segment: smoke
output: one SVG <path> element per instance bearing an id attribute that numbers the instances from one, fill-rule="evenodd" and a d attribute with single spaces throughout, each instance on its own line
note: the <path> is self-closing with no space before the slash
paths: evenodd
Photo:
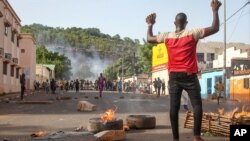
<path id="1" fill-rule="evenodd" d="M 88 50 L 79 49 L 72 47 L 67 46 L 67 47 L 62 46 L 50 45 L 46 45 L 47 49 L 50 51 L 57 52 L 60 54 L 62 54 L 69 58 L 71 61 L 71 71 L 73 75 L 72 77 L 71 75 L 71 79 L 82 79 L 89 80 L 93 81 L 96 80 L 100 73 L 101 73 L 109 66 L 113 63 L 113 59 L 112 61 L 109 57 L 105 56 L 104 57 L 100 56 L 99 52 L 97 51 L 96 50 L 94 46 L 90 47 L 90 49 Z"/>

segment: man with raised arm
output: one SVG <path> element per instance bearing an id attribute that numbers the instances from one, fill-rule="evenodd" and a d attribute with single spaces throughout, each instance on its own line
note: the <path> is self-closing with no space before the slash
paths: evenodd
<path id="1" fill-rule="evenodd" d="M 173 138 L 174 141 L 179 141 L 179 116 L 180 102 L 182 91 L 185 90 L 187 91 L 194 111 L 194 130 L 193 128 L 194 136 L 194 141 L 204 141 L 200 136 L 201 131 L 202 109 L 202 103 L 200 91 L 201 91 L 200 85 L 197 76 L 198 70 L 196 54 L 196 47 L 199 39 L 212 35 L 219 31 L 219 20 L 218 11 L 221 5 L 221 2 L 217 0 L 212 0 L 211 4 L 213 15 L 213 21 L 211 27 L 201 28 L 186 29 L 187 21 L 187 16 L 183 13 L 179 13 L 176 15 L 174 25 L 175 23 L 176 28 L 174 32 L 163 32 L 156 36 L 153 35 L 153 25 L 155 24 L 156 14 L 154 13 L 147 16 L 146 21 L 148 25 L 147 37 L 147 41 L 151 43 L 165 43 L 168 51 L 169 59 L 168 65 L 169 77 L 169 83 L 168 83 L 170 98 L 170 116 Z"/>

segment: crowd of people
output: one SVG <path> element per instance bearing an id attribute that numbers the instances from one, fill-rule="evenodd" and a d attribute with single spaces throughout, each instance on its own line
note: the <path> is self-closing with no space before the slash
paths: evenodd
<path id="1" fill-rule="evenodd" d="M 161 95 L 159 94 L 165 95 L 165 81 L 158 79 L 160 78 L 156 79 L 152 83 L 143 81 L 127 81 L 125 82 L 120 79 L 118 80 L 109 80 L 105 78 L 104 85 L 103 83 L 102 89 L 106 91 L 131 92 L 136 92 L 149 94 L 154 93 Z M 95 81 L 87 80 L 77 80 L 79 79 L 71 80 L 57 80 L 53 79 L 44 81 L 45 82 L 34 81 L 34 88 L 36 91 L 43 90 L 47 93 L 51 92 L 52 93 L 54 94 L 56 90 L 65 91 L 74 91 L 78 92 L 81 90 L 99 90 L 100 85 L 99 87 L 98 80 L 99 82 L 99 76 Z M 151 88 L 154 87 L 154 89 Z"/>
<path id="2" fill-rule="evenodd" d="M 154 82 L 153 80 L 154 91 L 157 95 L 159 97 L 162 93 L 162 95 L 166 95 L 165 90 L 166 87 L 165 82 L 166 81 L 162 80 L 158 77 L 159 78 L 155 78 Z"/>

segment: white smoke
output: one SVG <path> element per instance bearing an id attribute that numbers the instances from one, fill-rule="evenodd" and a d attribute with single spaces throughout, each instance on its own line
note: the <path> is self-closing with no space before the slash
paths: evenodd
<path id="1" fill-rule="evenodd" d="M 71 76 L 71 79 L 82 79 L 89 80 L 93 81 L 96 80 L 100 73 L 101 73 L 109 66 L 113 63 L 113 59 L 112 61 L 108 56 L 100 57 L 100 55 L 98 51 L 96 51 L 95 47 L 91 47 L 90 49 L 85 51 L 81 49 L 79 49 L 72 47 L 67 47 L 52 45 L 46 45 L 46 46 L 49 51 L 58 52 L 59 54 L 63 54 L 71 60 L 71 71 L 73 74 L 73 76 Z"/>

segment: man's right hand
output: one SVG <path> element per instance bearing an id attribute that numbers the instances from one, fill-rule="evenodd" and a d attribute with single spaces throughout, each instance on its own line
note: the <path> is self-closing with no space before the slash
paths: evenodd
<path id="1" fill-rule="evenodd" d="M 215 12 L 219 10 L 219 9 L 222 4 L 219 0 L 212 0 L 211 3 L 212 10 Z"/>
<path id="2" fill-rule="evenodd" d="M 155 24 L 156 17 L 156 13 L 153 13 L 149 15 L 146 17 L 146 22 L 148 25 L 152 25 Z"/>

